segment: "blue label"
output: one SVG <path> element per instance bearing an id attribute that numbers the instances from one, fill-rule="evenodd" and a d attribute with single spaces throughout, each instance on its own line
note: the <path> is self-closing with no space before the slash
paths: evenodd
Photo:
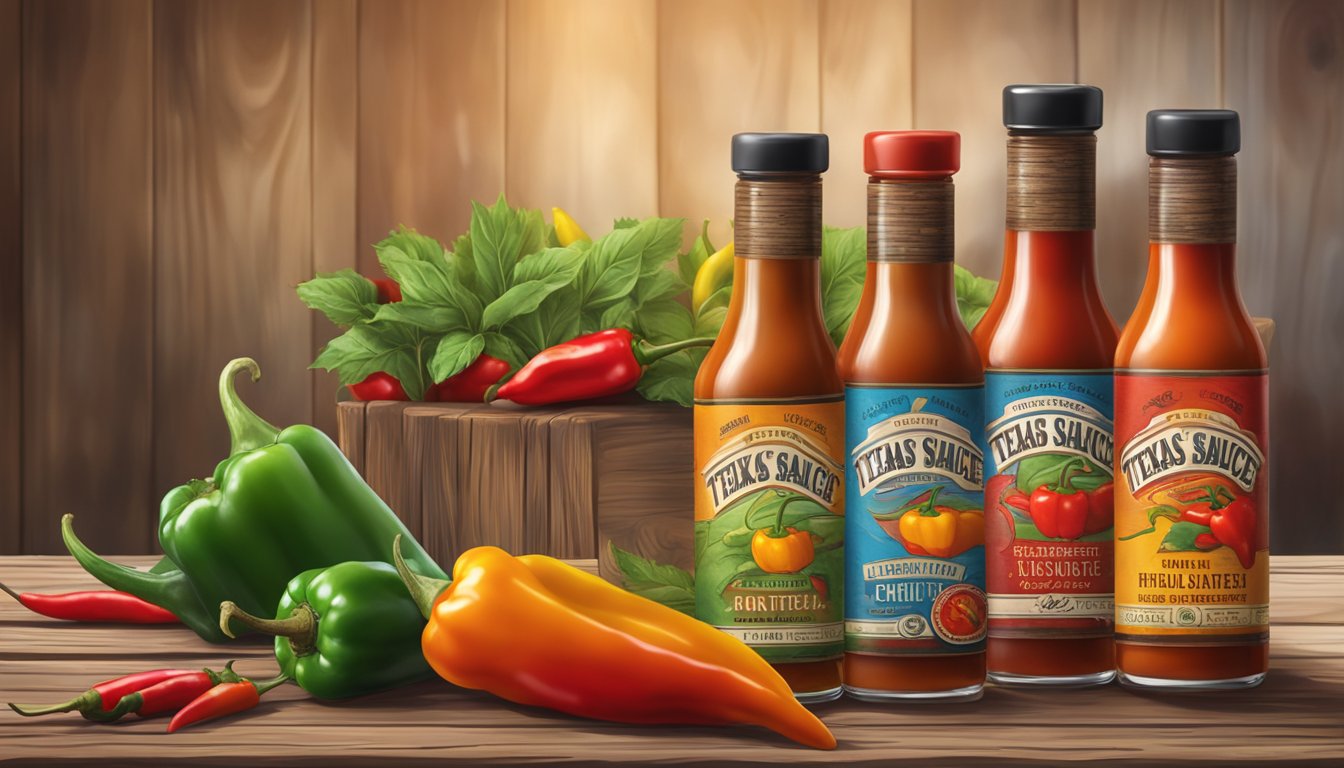
<path id="1" fill-rule="evenodd" d="M 1111 372 L 992 371 L 986 371 L 985 490 L 988 528 L 989 608 L 991 636 L 1018 637 L 1106 636 L 1113 614 L 1113 378 Z"/>
<path id="2" fill-rule="evenodd" d="M 846 651 L 875 654 L 938 654 L 982 652 L 986 630 L 983 465 L 984 392 L 981 387 L 929 387 L 851 386 L 846 388 L 846 435 L 847 439 L 845 641 Z"/>

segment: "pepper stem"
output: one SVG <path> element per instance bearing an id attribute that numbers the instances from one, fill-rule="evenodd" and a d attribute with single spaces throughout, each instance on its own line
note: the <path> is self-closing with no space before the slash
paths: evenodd
<path id="1" fill-rule="evenodd" d="M 257 690 L 259 696 L 264 695 L 273 689 L 291 680 L 290 675 L 283 673 L 273 678 L 259 682 L 252 680 L 248 680 Z"/>
<path id="2" fill-rule="evenodd" d="M 944 486 L 939 485 L 933 489 L 927 502 L 921 506 L 920 516 L 938 517 L 940 514 L 937 510 L 935 505 L 937 497 Z"/>
<path id="3" fill-rule="evenodd" d="M 75 711 L 91 711 L 96 708 L 101 708 L 102 698 L 98 691 L 91 689 L 66 702 L 47 706 L 38 706 L 9 703 L 8 707 L 18 714 L 25 717 L 35 717 L 51 714 Z"/>
<path id="4" fill-rule="evenodd" d="M 632 344 L 632 349 L 637 362 L 642 366 L 647 366 L 658 360 L 686 349 L 711 346 L 716 339 L 710 337 L 699 337 L 661 345 L 651 345 L 643 341 L 637 341 Z"/>
<path id="5" fill-rule="evenodd" d="M 287 639 L 296 656 L 303 657 L 317 652 L 316 644 L 319 624 L 317 615 L 308 603 L 302 603 L 293 610 L 287 619 L 265 619 L 254 616 L 242 609 L 233 602 L 225 600 L 220 604 L 220 629 L 231 638 L 236 637 L 230 626 L 230 620 L 236 621 L 258 632 Z"/>
<path id="6" fill-rule="evenodd" d="M 1061 468 L 1059 478 L 1056 487 L 1060 493 L 1072 493 L 1074 489 L 1071 483 L 1072 476 L 1081 473 L 1079 469 L 1085 467 L 1085 461 L 1081 458 L 1076 457 L 1066 462 Z M 1091 470 L 1085 469 L 1081 471 L 1089 471 Z"/>
<path id="7" fill-rule="evenodd" d="M 431 578 L 414 573 L 405 561 L 401 551 L 401 534 L 397 534 L 394 539 L 393 546 L 394 565 L 424 618 L 428 620 L 431 616 L 434 604 L 438 597 L 451 585 L 450 581 Z"/>
<path id="8" fill-rule="evenodd" d="M 252 358 L 238 358 L 229 362 L 221 373 L 219 381 L 219 393 L 221 405 L 231 436 L 231 457 L 275 442 L 280 430 L 263 419 L 242 402 L 235 389 L 234 378 L 239 371 L 248 370 L 254 383 L 262 377 L 258 364 Z"/>
<path id="9" fill-rule="evenodd" d="M 785 510 L 791 503 L 805 499 L 801 496 L 793 496 L 781 503 L 777 515 L 775 525 L 773 531 L 773 537 L 776 538 L 782 537 L 784 533 L 783 519 Z"/>

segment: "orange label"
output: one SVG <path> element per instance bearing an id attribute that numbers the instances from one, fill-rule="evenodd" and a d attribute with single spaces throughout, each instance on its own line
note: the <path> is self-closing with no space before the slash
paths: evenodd
<path id="1" fill-rule="evenodd" d="M 1251 635 L 1268 632 L 1269 551 L 1268 544 L 1267 380 L 1265 374 L 1141 374 L 1118 371 L 1116 378 L 1115 573 L 1117 634 L 1146 637 Z"/>

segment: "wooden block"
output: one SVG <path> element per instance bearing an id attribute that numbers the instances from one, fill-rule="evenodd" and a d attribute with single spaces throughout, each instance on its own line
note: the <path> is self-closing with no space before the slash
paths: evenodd
<path id="1" fill-rule="evenodd" d="M 363 475 L 365 474 L 365 412 L 367 403 L 360 401 L 337 402 L 337 438 L 338 444 L 352 465 Z"/>
<path id="2" fill-rule="evenodd" d="M 565 412 L 551 422 L 550 438 L 551 448 L 550 483 L 550 538 L 551 554 L 558 557 L 596 557 L 596 527 L 594 521 L 597 477 L 594 462 L 593 413 L 589 409 Z"/>
<path id="3" fill-rule="evenodd" d="M 461 418 L 462 426 L 458 438 L 458 472 L 460 501 L 455 522 L 457 552 L 471 547 L 488 544 L 502 547 L 514 553 L 533 552 L 549 553 L 546 535 L 548 510 L 543 498 L 547 492 L 536 487 L 545 475 L 549 450 L 545 436 L 546 425 L 556 416 L 552 410 L 519 410 L 503 407 L 488 407 L 465 412 Z"/>
<path id="4" fill-rule="evenodd" d="M 459 484 L 457 450 L 461 414 L 484 405 L 451 405 L 446 404 L 409 407 L 403 414 L 405 455 L 409 458 L 406 471 L 413 504 L 417 507 L 420 520 L 419 540 L 430 555 L 448 569 L 458 552 L 452 522 L 458 518 L 459 500 L 458 492 Z"/>
<path id="5" fill-rule="evenodd" d="M 420 530 L 419 509 L 408 509 L 406 503 L 406 488 L 412 475 L 405 460 L 402 413 L 412 403 L 385 401 L 368 402 L 365 412 L 365 477 L 371 487 L 398 515 L 412 532 Z"/>

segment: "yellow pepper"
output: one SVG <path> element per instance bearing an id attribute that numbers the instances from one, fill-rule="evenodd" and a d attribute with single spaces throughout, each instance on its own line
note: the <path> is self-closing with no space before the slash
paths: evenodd
<path id="1" fill-rule="evenodd" d="M 926 502 L 905 512 L 899 518 L 899 529 L 903 540 L 936 557 L 952 557 L 984 543 L 984 513 L 979 510 L 960 510 L 934 504 L 941 487 L 934 490 Z"/>
<path id="2" fill-rule="evenodd" d="M 583 717 L 627 723 L 757 724 L 813 748 L 832 749 L 837 743 L 824 723 L 798 703 L 785 680 L 751 648 L 726 633 L 665 606 L 633 594 L 553 558 L 537 555 L 514 557 L 497 547 L 479 546 L 460 555 L 454 567 L 452 583 L 414 574 L 401 559 L 399 539 L 393 548 L 397 569 L 428 621 L 420 641 L 425 658 L 440 676 L 459 687 L 484 690 L 518 704 L 545 707 Z"/>
<path id="3" fill-rule="evenodd" d="M 733 274 L 735 250 L 734 242 L 731 242 L 707 258 L 697 270 L 692 288 L 692 310 L 697 311 L 717 289 L 730 282 Z"/>
<path id="4" fill-rule="evenodd" d="M 559 207 L 552 207 L 553 227 L 554 225 L 557 240 L 561 246 L 567 246 L 578 241 L 591 241 L 591 239 L 573 217 Z"/>

